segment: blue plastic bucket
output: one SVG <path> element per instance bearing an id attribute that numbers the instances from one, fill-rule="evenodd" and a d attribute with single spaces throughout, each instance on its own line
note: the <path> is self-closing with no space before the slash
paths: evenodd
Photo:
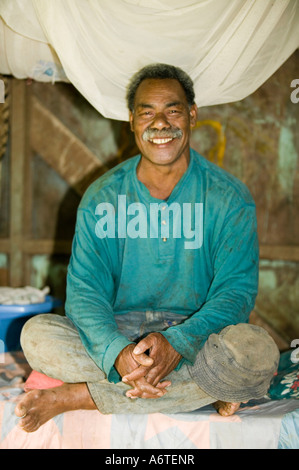
<path id="1" fill-rule="evenodd" d="M 45 302 L 26 305 L 0 305 L 0 352 L 16 351 L 21 349 L 20 342 L 20 335 L 22 328 L 26 321 L 34 315 L 51 312 L 56 307 L 60 306 L 63 302 L 50 296 L 45 296 Z"/>

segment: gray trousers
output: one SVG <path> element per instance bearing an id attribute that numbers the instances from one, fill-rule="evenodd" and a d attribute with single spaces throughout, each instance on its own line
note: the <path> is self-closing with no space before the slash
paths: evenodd
<path id="1" fill-rule="evenodd" d="M 189 373 L 187 366 L 183 365 L 178 371 L 171 372 L 167 377 L 172 383 L 165 396 L 154 399 L 129 398 L 124 394 L 131 388 L 122 382 L 112 383 L 107 380 L 105 374 L 88 355 L 82 343 L 77 330 L 71 321 L 66 317 L 53 314 L 43 314 L 33 317 L 24 325 L 21 336 L 21 345 L 27 360 L 32 369 L 67 383 L 87 383 L 89 391 L 99 411 L 104 414 L 126 414 L 135 413 L 140 414 L 161 412 L 168 413 L 189 412 L 216 401 L 196 385 Z M 126 315 L 120 315 L 116 317 L 119 329 L 132 341 L 152 331 L 161 330 L 187 317 L 150 311 L 148 312 L 138 312 L 139 323 L 136 330 L 136 312 Z M 135 322 L 129 321 L 131 316 L 135 316 Z"/>

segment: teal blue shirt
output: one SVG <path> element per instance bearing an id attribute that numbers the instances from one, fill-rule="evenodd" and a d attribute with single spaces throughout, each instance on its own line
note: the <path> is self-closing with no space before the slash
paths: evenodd
<path id="1" fill-rule="evenodd" d="M 76 326 L 86 350 L 95 362 L 106 374 L 110 381 L 118 381 L 119 377 L 114 367 L 115 360 L 120 351 L 131 342 L 117 328 L 114 316 L 136 311 L 167 311 L 189 316 L 186 321 L 161 332 L 187 363 L 193 363 L 197 353 L 212 332 L 218 332 L 229 324 L 247 322 L 255 301 L 258 282 L 258 248 L 255 205 L 249 191 L 243 183 L 190 149 L 191 156 L 188 168 L 166 201 L 153 198 L 148 190 L 137 178 L 136 169 L 141 157 L 137 156 L 117 166 L 98 179 L 88 188 L 79 206 L 71 259 L 68 267 L 66 313 Z"/>

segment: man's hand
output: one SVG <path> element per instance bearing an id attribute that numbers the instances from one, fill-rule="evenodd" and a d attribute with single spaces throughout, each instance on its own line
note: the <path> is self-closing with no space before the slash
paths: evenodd
<path id="1" fill-rule="evenodd" d="M 162 334 L 158 333 L 151 333 L 143 339 L 133 348 L 132 353 L 135 360 L 139 363 L 139 367 L 134 369 L 131 373 L 123 376 L 123 381 L 126 383 L 136 382 L 144 377 L 148 383 L 155 387 L 164 389 L 172 383 L 168 381 L 161 382 L 161 380 L 169 374 L 178 364 L 182 357 L 170 344 Z M 135 389 L 130 391 L 130 397 L 140 397 L 139 390 L 135 386 Z M 149 352 L 149 358 L 153 360 L 152 365 L 145 364 L 146 351 Z M 163 389 L 164 393 L 167 391 Z"/>
<path id="2" fill-rule="evenodd" d="M 137 356 L 133 352 L 136 345 L 134 344 L 130 344 L 120 352 L 115 362 L 115 366 L 121 377 L 129 377 L 130 373 L 140 366 L 144 368 L 143 370 L 146 371 L 152 366 L 154 361 L 146 353 L 140 353 L 137 360 Z M 140 374 L 137 378 L 132 380 L 128 378 L 128 379 L 123 381 L 132 386 L 132 390 L 130 390 L 125 394 L 131 398 L 158 398 L 164 395 L 165 391 L 163 390 L 167 384 L 157 384 L 157 387 L 152 385 L 145 379 L 144 374 Z"/>

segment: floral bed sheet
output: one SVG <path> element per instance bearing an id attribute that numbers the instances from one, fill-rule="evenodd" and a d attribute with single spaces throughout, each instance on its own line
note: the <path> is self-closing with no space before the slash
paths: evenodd
<path id="1" fill-rule="evenodd" d="M 271 386 L 268 396 L 259 401 L 251 402 L 244 406 L 232 417 L 224 418 L 218 415 L 211 405 L 192 412 L 175 414 L 126 415 L 103 415 L 96 411 L 75 411 L 62 414 L 49 421 L 36 432 L 28 434 L 18 426 L 18 419 L 14 413 L 16 403 L 24 391 L 24 383 L 31 371 L 22 352 L 4 353 L 0 366 L 0 449 L 174 449 L 178 451 L 184 449 L 196 451 L 200 449 L 299 449 L 299 364 L 290 362 L 290 352 L 281 356 L 280 368 Z"/>

